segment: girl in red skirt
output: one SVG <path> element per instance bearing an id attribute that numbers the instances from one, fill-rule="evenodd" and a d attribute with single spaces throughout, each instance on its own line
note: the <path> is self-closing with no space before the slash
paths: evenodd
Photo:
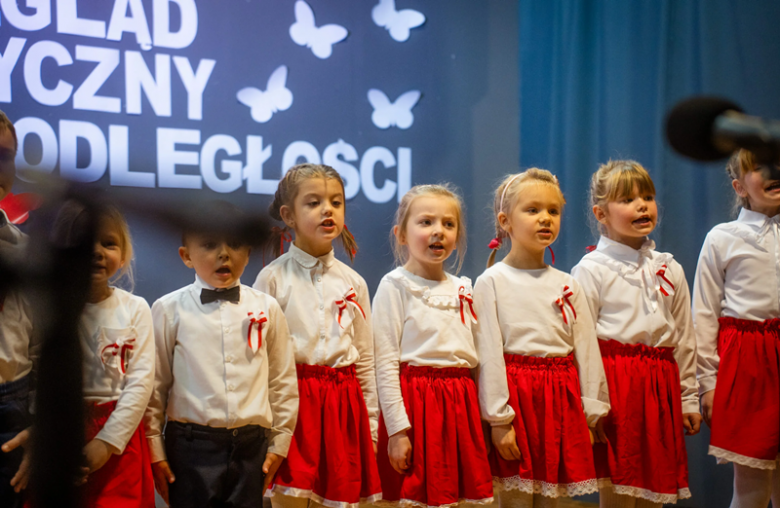
<path id="1" fill-rule="evenodd" d="M 128 226 L 119 211 L 112 207 L 100 209 L 94 252 L 90 296 L 82 315 L 79 333 L 81 341 L 83 365 L 83 391 L 86 404 L 86 444 L 84 452 L 88 475 L 82 489 L 84 507 L 116 508 L 154 507 L 154 490 L 149 451 L 142 425 L 142 420 L 153 389 L 155 361 L 155 347 L 151 311 L 145 300 L 110 284 L 125 277 L 132 283 L 131 263 L 133 252 Z M 55 225 L 55 235 L 66 244 L 71 235 L 78 234 L 86 213 L 79 204 L 69 203 L 62 208 Z"/>
<path id="2" fill-rule="evenodd" d="M 608 443 L 595 445 L 594 454 L 602 507 L 657 506 L 690 497 L 684 432 L 697 434 L 701 422 L 695 373 L 696 354 L 688 288 L 682 267 L 667 253 L 659 253 L 648 236 L 656 227 L 657 213 L 654 185 L 647 171 L 635 161 L 611 161 L 598 169 L 591 180 L 591 204 L 602 235 L 596 248 L 585 256 L 572 271 L 587 298 L 598 336 L 609 389 L 611 411 L 603 423 Z"/>
<path id="3" fill-rule="evenodd" d="M 280 467 L 269 490 L 273 506 L 282 508 L 305 507 L 310 503 L 335 508 L 357 508 L 359 502 L 376 502 L 382 496 L 375 454 L 376 448 L 378 411 L 370 305 L 367 285 L 363 278 L 347 265 L 335 258 L 332 242 L 340 238 L 351 261 L 358 247 L 345 225 L 344 182 L 334 169 L 326 165 L 302 164 L 290 169 L 280 182 L 270 210 L 271 216 L 286 223 L 274 248 L 279 256 L 289 227 L 295 232 L 295 239 L 288 252 L 277 258 L 260 272 L 253 287 L 274 296 L 285 313 L 295 345 L 299 392 L 299 409 L 296 427 L 287 458 Z"/>
<path id="4" fill-rule="evenodd" d="M 698 350 L 698 371 L 703 416 L 712 429 L 709 451 L 720 462 L 734 462 L 734 494 L 732 506 L 765 508 L 771 498 L 774 506 L 780 505 L 780 474 L 777 469 L 780 450 L 780 304 L 777 291 L 780 269 L 780 231 L 777 226 L 780 221 L 780 171 L 776 165 L 760 165 L 751 152 L 741 150 L 732 157 L 727 167 L 741 210 L 736 221 L 717 225 L 707 235 L 699 259 L 694 287 L 693 308 Z"/>
<path id="5" fill-rule="evenodd" d="M 556 506 L 558 497 L 588 494 L 597 491 L 598 487 L 593 461 L 592 442 L 605 439 L 599 420 L 609 412 L 609 395 L 594 327 L 585 297 L 578 284 L 571 276 L 544 263 L 545 251 L 557 238 L 565 201 L 556 178 L 548 171 L 532 168 L 522 173 L 508 176 L 496 190 L 494 203 L 497 237 L 491 243 L 492 252 L 486 270 L 477 280 L 474 295 L 479 320 L 475 333 L 480 365 L 478 383 L 483 418 L 490 424 L 493 447 L 490 458 L 499 506 Z M 507 235 L 511 240 L 511 252 L 499 263 L 493 264 L 496 252 Z"/>
<path id="6" fill-rule="evenodd" d="M 377 356 L 377 381 L 383 417 L 380 421 L 378 462 L 381 474 L 384 500 L 398 505 L 427 507 L 452 506 L 460 503 L 487 504 L 493 501 L 492 482 L 480 419 L 477 392 L 470 371 L 478 366 L 471 326 L 477 321 L 470 280 L 445 273 L 444 263 L 456 247 L 460 264 L 465 253 L 466 235 L 460 198 L 446 186 L 423 185 L 412 188 L 400 201 L 392 234 L 397 260 L 404 264 L 383 277 L 374 299 L 374 337 Z"/>

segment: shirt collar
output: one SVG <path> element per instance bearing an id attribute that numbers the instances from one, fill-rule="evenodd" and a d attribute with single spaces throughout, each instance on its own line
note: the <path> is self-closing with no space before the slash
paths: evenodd
<path id="1" fill-rule="evenodd" d="M 739 214 L 737 221 L 754 227 L 759 230 L 769 221 L 774 219 L 776 223 L 780 218 L 780 214 L 773 217 L 769 217 L 762 213 L 742 208 Z"/>
<path id="2" fill-rule="evenodd" d="M 218 289 L 214 287 L 205 282 L 205 281 L 196 274 L 194 285 L 194 287 L 198 292 L 203 289 L 216 290 Z M 222 288 L 225 289 L 229 289 L 236 286 L 241 285 L 240 278 L 237 282 L 228 288 Z"/>
<path id="3" fill-rule="evenodd" d="M 326 254 L 319 257 L 315 257 L 307 253 L 293 244 L 291 244 L 289 250 L 290 255 L 301 265 L 308 269 L 314 268 L 320 261 L 325 267 L 329 268 L 333 263 L 335 259 L 334 249 L 332 249 Z"/>
<path id="4" fill-rule="evenodd" d="M 655 242 L 647 237 L 639 251 L 617 241 L 615 241 L 601 235 L 596 250 L 605 254 L 617 260 L 636 265 L 638 265 L 639 261 L 642 256 L 649 256 L 650 252 L 655 249 Z"/>

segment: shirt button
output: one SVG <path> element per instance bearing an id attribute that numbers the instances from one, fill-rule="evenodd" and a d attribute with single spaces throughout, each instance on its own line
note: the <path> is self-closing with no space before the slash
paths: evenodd
<path id="1" fill-rule="evenodd" d="M 228 388 L 229 391 L 233 391 L 234 389 L 234 385 L 229 383 Z"/>
<path id="2" fill-rule="evenodd" d="M 228 333 L 230 332 L 230 328 L 229 326 L 225 328 L 225 332 Z"/>
<path id="3" fill-rule="evenodd" d="M 238 435 L 238 431 L 239 430 L 235 429 L 232 434 L 234 437 Z"/>
<path id="4" fill-rule="evenodd" d="M 322 303 L 320 306 L 320 310 L 324 309 L 324 305 Z"/>
<path id="5" fill-rule="evenodd" d="M 319 277 L 317 278 L 317 282 L 321 282 L 322 279 Z"/>
<path id="6" fill-rule="evenodd" d="M 232 363 L 233 359 L 233 356 L 232 355 L 228 355 L 226 358 L 226 359 L 228 363 Z"/>

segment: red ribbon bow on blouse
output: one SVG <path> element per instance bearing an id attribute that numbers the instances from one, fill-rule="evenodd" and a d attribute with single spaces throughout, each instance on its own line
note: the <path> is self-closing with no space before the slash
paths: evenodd
<path id="1" fill-rule="evenodd" d="M 101 359 L 104 365 L 110 365 L 116 357 L 116 368 L 123 374 L 125 374 L 136 339 L 134 338 L 120 338 L 114 343 L 104 347 L 101 351 Z"/>
<path id="2" fill-rule="evenodd" d="M 268 320 L 263 311 L 260 311 L 257 317 L 254 317 L 254 313 L 251 312 L 247 314 L 250 318 L 248 327 L 247 340 L 249 348 L 256 354 L 262 345 L 262 331 L 264 324 L 268 322 Z M 252 329 L 254 325 L 257 329 L 256 340 L 253 344 L 252 335 Z"/>
<path id="3" fill-rule="evenodd" d="M 571 302 L 569 298 L 573 296 L 573 292 L 567 284 L 563 288 L 563 292 L 562 296 L 555 301 L 556 305 L 560 308 L 562 315 L 564 323 L 568 325 L 569 324 L 565 308 L 567 304 L 570 309 L 573 317 L 573 321 L 576 321 L 577 318 L 576 311 Z"/>
<path id="4" fill-rule="evenodd" d="M 675 290 L 675 286 L 669 280 L 665 275 L 665 274 L 668 265 L 664 264 L 655 274 L 660 278 L 658 290 L 665 296 L 673 295 Z"/>
<path id="5" fill-rule="evenodd" d="M 357 296 L 354 288 L 350 287 L 348 291 L 345 293 L 344 298 L 334 301 L 338 308 L 338 324 L 342 329 L 341 320 L 343 311 L 347 309 L 348 304 L 351 304 L 359 309 L 364 319 L 366 318 L 365 313 L 360 305 L 356 300 Z"/>
<path id="6" fill-rule="evenodd" d="M 473 323 L 477 323 L 477 316 L 473 308 L 473 303 L 472 294 L 466 291 L 464 286 L 461 286 L 458 291 L 458 295 L 460 306 L 460 314 L 461 320 L 464 325 L 466 324 L 465 320 L 464 309 L 464 302 L 468 304 L 469 308 L 469 318 Z"/>

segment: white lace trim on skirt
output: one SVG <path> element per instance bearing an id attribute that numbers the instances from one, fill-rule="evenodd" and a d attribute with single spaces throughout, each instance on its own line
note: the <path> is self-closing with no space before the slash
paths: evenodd
<path id="1" fill-rule="evenodd" d="M 708 454 L 716 457 L 718 463 L 721 464 L 732 462 L 741 465 L 753 468 L 767 470 L 774 470 L 777 466 L 776 460 L 768 460 L 758 459 L 742 455 L 717 447 L 710 445 Z"/>
<path id="2" fill-rule="evenodd" d="M 637 487 L 621 485 L 614 485 L 609 478 L 598 479 L 598 484 L 600 489 L 611 488 L 616 494 L 629 496 L 646 500 L 654 503 L 669 504 L 676 503 L 678 500 L 690 498 L 691 494 L 689 488 L 678 489 L 678 494 L 659 493 L 653 492 L 647 489 Z"/>
<path id="3" fill-rule="evenodd" d="M 266 497 L 272 497 L 277 494 L 300 498 L 307 498 L 312 500 L 329 508 L 359 508 L 359 503 L 353 503 L 338 501 L 328 500 L 310 490 L 280 485 L 276 484 L 266 491 Z M 360 499 L 360 503 L 375 503 L 380 502 L 382 498 L 382 492 Z"/>
<path id="4" fill-rule="evenodd" d="M 580 496 L 596 492 L 598 489 L 598 481 L 594 479 L 568 484 L 555 484 L 542 481 L 522 478 L 518 476 L 504 478 L 494 477 L 494 488 L 498 491 L 518 490 L 518 491 L 530 494 L 539 494 L 551 498 Z"/>
<path id="5" fill-rule="evenodd" d="M 403 499 L 396 501 L 381 500 L 374 503 L 378 506 L 396 507 L 405 508 L 409 507 L 422 508 L 449 508 L 454 507 L 462 503 L 481 505 L 488 505 L 494 503 L 494 497 L 477 500 L 465 499 L 460 499 L 456 502 L 442 505 L 428 505 L 424 503 L 409 499 Z"/>

